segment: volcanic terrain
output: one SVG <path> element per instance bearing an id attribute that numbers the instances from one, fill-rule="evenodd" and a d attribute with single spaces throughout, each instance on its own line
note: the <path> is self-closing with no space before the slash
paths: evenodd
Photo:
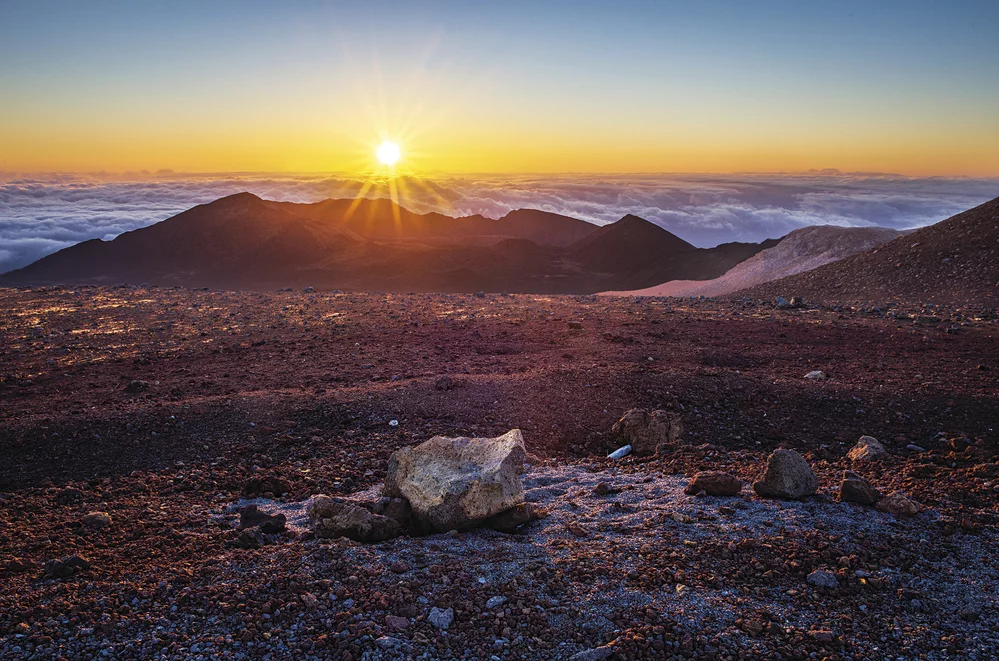
<path id="1" fill-rule="evenodd" d="M 999 319 L 981 306 L 889 305 L 878 311 L 846 305 L 781 308 L 762 300 L 721 301 L 521 295 L 254 293 L 172 288 L 87 286 L 0 290 L 0 658 L 8 659 L 664 659 L 992 659 L 999 644 L 997 531 L 999 488 Z M 519 427 L 527 443 L 526 497 L 543 515 L 511 534 L 482 529 L 369 543 L 316 538 L 303 513 L 306 499 L 320 493 L 356 498 L 379 488 L 390 452 L 438 435 L 494 436 Z M 613 422 L 631 407 L 668 408 L 684 421 L 680 445 L 656 456 L 611 459 Z M 749 487 L 778 446 L 799 451 L 819 478 L 818 494 L 799 500 L 763 499 Z M 844 468 L 858 471 L 883 493 L 902 492 L 919 506 L 912 516 L 837 501 Z M 257 548 L 241 548 L 237 509 L 249 503 L 287 516 L 285 531 L 260 536 Z M 689 479 L 700 470 L 725 470 L 748 483 L 734 498 L 684 494 Z M 888 456 L 863 463 L 846 456 L 862 434 L 880 439 Z"/>
<path id="2" fill-rule="evenodd" d="M 974 303 L 995 307 L 999 306 L 999 198 L 869 250 L 810 271 L 771 282 L 749 289 L 749 296 L 771 297 L 789 292 L 813 300 L 830 300 L 880 302 L 905 301 L 964 305 Z"/>

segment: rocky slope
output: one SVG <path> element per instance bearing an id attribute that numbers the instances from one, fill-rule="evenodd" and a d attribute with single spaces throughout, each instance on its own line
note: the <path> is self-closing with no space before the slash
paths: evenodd
<path id="1" fill-rule="evenodd" d="M 607 293 L 621 295 L 668 296 L 720 296 L 782 278 L 811 270 L 875 247 L 898 237 L 900 232 L 885 228 L 848 228 L 833 226 L 811 226 L 792 231 L 775 246 L 766 249 L 741 262 L 720 277 L 709 280 L 677 280 L 640 290 Z"/>
<path id="2" fill-rule="evenodd" d="M 796 296 L 818 301 L 862 301 L 882 304 L 895 301 L 939 303 L 999 307 L 999 198 L 957 215 L 836 263 L 746 290 L 746 295 L 766 298 Z"/>

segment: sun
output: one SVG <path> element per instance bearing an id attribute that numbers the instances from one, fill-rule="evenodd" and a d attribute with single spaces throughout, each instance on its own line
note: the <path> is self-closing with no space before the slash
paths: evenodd
<path id="1" fill-rule="evenodd" d="M 387 166 L 392 166 L 401 158 L 401 152 L 400 148 L 396 143 L 389 141 L 385 141 L 376 149 L 376 154 L 378 161 Z"/>

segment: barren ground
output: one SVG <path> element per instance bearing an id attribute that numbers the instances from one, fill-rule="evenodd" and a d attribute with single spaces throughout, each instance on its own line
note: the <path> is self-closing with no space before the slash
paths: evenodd
<path id="1" fill-rule="evenodd" d="M 601 645 L 617 658 L 792 659 L 995 658 L 999 564 L 995 554 L 999 468 L 999 322 L 993 312 L 959 308 L 777 310 L 763 303 L 585 297 L 256 293 L 121 288 L 0 289 L 0 658 L 99 658 L 562 659 Z M 494 435 L 521 427 L 530 452 L 542 458 L 525 475 L 529 496 L 550 514 L 514 536 L 484 530 L 367 545 L 314 539 L 295 527 L 256 551 L 233 548 L 235 509 L 249 477 L 278 476 L 292 484 L 289 495 L 263 506 L 293 510 L 314 493 L 350 494 L 378 485 L 390 451 L 437 434 Z M 767 452 L 780 445 L 801 451 L 823 480 L 819 496 L 803 502 L 760 501 L 747 486 L 737 499 L 696 498 L 681 491 L 696 469 L 726 469 L 748 481 L 760 474 Z M 628 408 L 667 406 L 683 411 L 686 447 L 660 458 L 608 460 L 611 424 Z M 902 490 L 925 508 L 910 520 L 835 501 L 846 452 L 862 433 L 882 439 L 892 459 L 856 468 L 884 492 Z M 64 579 L 42 578 L 45 561 L 77 554 L 91 567 Z M 454 608 L 454 621 L 445 634 L 425 621 L 431 607 Z M 112 515 L 112 527 L 88 533 L 79 520 L 95 509 Z M 836 572 L 839 588 L 815 588 L 804 579 L 815 568 Z M 404 630 L 391 629 L 389 615 L 409 618 Z M 434 387 L 444 373 L 453 376 L 452 390 Z M 827 380 L 804 380 L 810 370 L 823 370 Z M 508 600 L 493 610 L 484 605 L 494 595 Z M 601 481 L 615 493 L 593 493 Z"/>

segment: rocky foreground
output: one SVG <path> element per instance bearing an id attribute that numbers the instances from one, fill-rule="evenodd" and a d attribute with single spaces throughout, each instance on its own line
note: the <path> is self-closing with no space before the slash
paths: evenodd
<path id="1" fill-rule="evenodd" d="M 0 658 L 638 659 L 900 659 L 993 659 L 998 640 L 996 531 L 999 470 L 996 315 L 988 310 L 937 308 L 774 307 L 771 303 L 538 297 L 256 294 L 95 288 L 3 291 L 0 359 Z M 522 497 L 537 515 L 506 533 L 484 527 L 394 536 L 374 543 L 324 535 L 308 512 L 318 493 L 354 503 L 377 500 L 393 452 L 439 434 L 494 436 L 520 427 L 527 450 Z M 618 419 L 631 408 L 669 409 L 640 420 L 664 419 L 660 442 L 647 445 Z M 770 473 L 776 463 L 809 471 L 784 480 Z M 605 455 L 635 438 L 633 452 L 618 460 Z M 256 505 L 257 524 L 240 530 L 248 505 Z"/>

